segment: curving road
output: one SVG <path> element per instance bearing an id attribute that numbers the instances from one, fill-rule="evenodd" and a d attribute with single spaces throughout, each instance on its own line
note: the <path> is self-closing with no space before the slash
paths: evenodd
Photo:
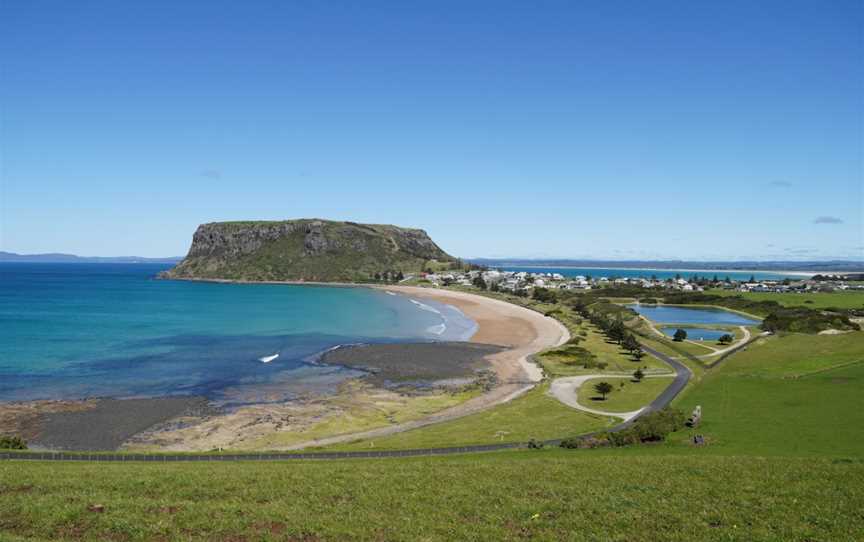
<path id="1" fill-rule="evenodd" d="M 623 378 L 630 379 L 632 375 L 612 374 L 591 374 L 568 377 L 563 377 L 553 380 L 550 386 L 548 393 L 562 403 L 572 408 L 593 414 L 604 416 L 620 418 L 626 421 L 636 417 L 640 414 L 645 407 L 629 412 L 612 412 L 595 409 L 583 405 L 578 402 L 578 391 L 584 382 L 589 380 L 598 378 L 619 379 Z M 671 378 L 672 375 L 664 374 L 658 374 L 654 375 L 646 375 L 646 378 Z"/>

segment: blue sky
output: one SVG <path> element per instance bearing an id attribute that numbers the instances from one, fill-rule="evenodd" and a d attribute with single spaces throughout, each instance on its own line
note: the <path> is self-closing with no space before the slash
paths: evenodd
<path id="1" fill-rule="evenodd" d="M 459 256 L 729 259 L 864 259 L 864 68 L 864 3 L 856 2 L 93 2 L 73 2 L 2 2 L 0 17 L 0 250 L 27 252 L 63 251 L 87 255 L 183 255 L 198 223 L 223 220 L 316 217 L 423 227 L 448 251 Z"/>

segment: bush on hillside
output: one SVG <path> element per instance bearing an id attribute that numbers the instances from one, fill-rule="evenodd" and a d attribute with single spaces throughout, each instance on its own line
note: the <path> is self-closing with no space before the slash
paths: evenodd
<path id="1" fill-rule="evenodd" d="M 28 447 L 26 441 L 21 438 L 22 437 L 7 435 L 0 435 L 0 449 L 26 450 Z"/>
<path id="2" fill-rule="evenodd" d="M 609 446 L 609 440 L 604 436 L 589 436 L 585 437 L 575 437 L 562 440 L 559 447 L 570 449 L 589 449 Z"/>
<path id="3" fill-rule="evenodd" d="M 558 297 L 556 291 L 540 287 L 538 287 L 533 290 L 532 298 L 542 303 L 553 303 L 557 302 Z"/>
<path id="4" fill-rule="evenodd" d="M 612 446 L 626 446 L 626 445 L 664 441 L 669 434 L 685 426 L 686 416 L 680 410 L 669 408 L 653 412 L 640 417 L 628 428 L 618 432 L 609 433 L 608 438 Z"/>
<path id="5" fill-rule="evenodd" d="M 861 328 L 845 315 L 835 312 L 815 310 L 803 307 L 789 307 L 777 310 L 764 319 L 761 328 L 767 331 L 776 332 L 781 331 L 807 333 L 817 333 L 826 329 L 849 330 L 856 330 Z"/>

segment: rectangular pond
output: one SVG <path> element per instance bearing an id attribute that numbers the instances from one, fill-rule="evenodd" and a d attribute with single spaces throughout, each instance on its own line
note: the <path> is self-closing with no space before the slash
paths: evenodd
<path id="1" fill-rule="evenodd" d="M 746 326 L 759 324 L 761 320 L 749 318 L 734 312 L 718 308 L 709 308 L 703 307 L 693 308 L 676 306 L 656 305 L 630 304 L 628 307 L 656 323 L 666 324 L 727 325 L 741 325 Z"/>
<path id="2" fill-rule="evenodd" d="M 718 329 L 712 329 L 693 327 L 683 327 L 673 326 L 671 327 L 661 327 L 660 329 L 664 334 L 670 338 L 674 338 L 674 335 L 677 329 L 683 329 L 687 334 L 687 339 L 699 341 L 715 341 L 725 334 L 735 335 L 729 331 Z"/>

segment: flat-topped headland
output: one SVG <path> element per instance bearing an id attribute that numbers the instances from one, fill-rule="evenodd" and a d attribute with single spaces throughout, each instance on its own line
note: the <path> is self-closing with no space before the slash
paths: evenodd
<path id="1" fill-rule="evenodd" d="M 368 281 L 382 274 L 407 274 L 422 271 L 429 262 L 449 263 L 458 261 L 442 250 L 423 230 L 395 226 L 315 219 L 295 219 L 297 220 L 225 222 L 203 224 L 195 231 L 188 255 L 178 265 L 162 274 L 163 278 L 186 279 L 217 279 L 239 281 L 257 281 L 351 282 Z"/>

